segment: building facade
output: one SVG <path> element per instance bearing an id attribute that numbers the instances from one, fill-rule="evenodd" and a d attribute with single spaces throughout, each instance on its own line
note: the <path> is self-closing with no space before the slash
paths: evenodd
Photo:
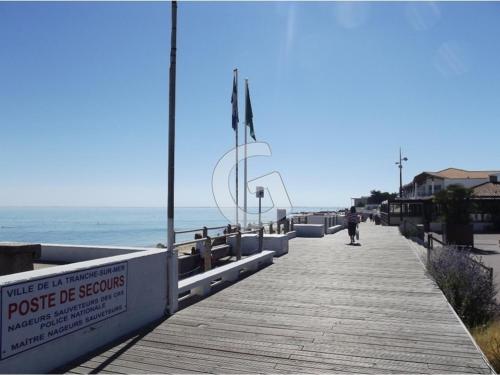
<path id="1" fill-rule="evenodd" d="M 493 178 L 496 182 L 500 175 L 500 171 L 471 171 L 455 168 L 449 168 L 436 172 L 423 172 L 413 178 L 412 182 L 403 186 L 403 198 L 410 199 L 419 199 L 431 197 L 435 194 L 453 184 L 457 184 L 467 188 L 473 188 L 482 184 L 489 183 Z"/>

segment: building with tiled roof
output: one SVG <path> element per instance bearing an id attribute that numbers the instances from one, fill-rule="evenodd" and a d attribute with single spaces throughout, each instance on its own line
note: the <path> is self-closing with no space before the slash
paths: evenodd
<path id="1" fill-rule="evenodd" d="M 500 183 L 498 180 L 498 176 L 495 180 L 494 176 L 490 181 L 484 183 L 476 186 L 473 189 L 473 195 L 476 197 L 486 198 L 493 197 L 500 197 Z"/>
<path id="2" fill-rule="evenodd" d="M 435 172 L 423 172 L 413 178 L 412 182 L 404 186 L 403 187 L 403 196 L 406 198 L 422 198 L 429 197 L 453 184 L 461 185 L 467 188 L 473 188 L 479 185 L 490 182 L 490 176 L 494 176 L 496 179 L 500 174 L 500 170 L 486 171 L 471 171 L 455 168 L 448 168 L 443 170 Z"/>

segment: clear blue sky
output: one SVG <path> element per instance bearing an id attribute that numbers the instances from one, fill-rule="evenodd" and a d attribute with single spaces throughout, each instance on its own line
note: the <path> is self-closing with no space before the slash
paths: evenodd
<path id="1" fill-rule="evenodd" d="M 230 99 L 233 67 L 240 68 L 240 118 L 243 118 L 243 78 L 249 77 L 257 138 L 272 145 L 273 157 L 251 160 L 249 173 L 252 178 L 275 169 L 281 172 L 294 206 L 326 206 L 349 205 L 349 197 L 366 194 L 372 189 L 397 191 L 399 179 L 395 164 L 400 144 L 409 160 L 404 170 L 405 180 L 424 170 L 438 170 L 452 166 L 467 169 L 500 169 L 500 3 L 230 3 L 180 3 L 178 16 L 177 145 L 176 203 L 180 206 L 212 206 L 211 173 L 218 159 L 233 145 Z M 166 203 L 166 188 L 170 3 L 1 3 L 0 8 L 0 164 L 1 172 L 0 205 L 160 206 Z"/>

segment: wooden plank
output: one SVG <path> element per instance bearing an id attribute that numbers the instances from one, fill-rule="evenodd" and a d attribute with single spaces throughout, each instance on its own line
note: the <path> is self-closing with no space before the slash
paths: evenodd
<path id="1" fill-rule="evenodd" d="M 288 372 L 321 373 L 488 373 L 490 369 L 438 289 L 426 274 L 413 249 L 396 229 L 361 223 L 362 247 L 347 246 L 348 239 L 342 232 L 320 238 L 296 238 L 290 242 L 288 255 L 275 259 L 274 264 L 177 313 L 129 347 L 123 342 L 71 370 L 77 373 L 109 363 L 103 370 L 132 373 L 162 372 L 265 373 Z"/>
<path id="2" fill-rule="evenodd" d="M 253 372 L 270 372 L 274 367 L 274 363 L 264 364 L 253 361 L 231 360 L 223 358 L 205 355 L 197 355 L 197 353 L 162 352 L 162 353 L 148 351 L 143 349 L 134 350 L 127 353 L 126 360 L 135 362 L 162 366 L 181 369 L 189 371 L 210 372 L 217 372 L 222 368 L 233 371 L 244 371 L 249 372 L 251 368 Z M 106 354 L 110 356 L 113 354 Z"/>

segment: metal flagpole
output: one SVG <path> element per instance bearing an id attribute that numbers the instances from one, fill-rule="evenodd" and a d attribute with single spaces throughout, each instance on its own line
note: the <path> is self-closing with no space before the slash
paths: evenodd
<path id="1" fill-rule="evenodd" d="M 248 91 L 248 79 L 245 79 L 245 113 L 244 136 L 244 141 L 245 145 L 244 150 L 244 213 L 243 226 L 246 230 L 247 224 L 247 189 L 248 191 L 247 184 L 247 135 L 248 131 L 247 128 L 248 126 L 246 116 L 247 107 L 246 109 L 248 98 L 247 99 Z"/>
<path id="2" fill-rule="evenodd" d="M 239 208 L 238 193 L 239 189 L 238 182 L 239 169 L 238 166 L 239 162 L 238 155 L 238 122 L 236 122 L 235 136 L 236 154 L 236 166 L 235 164 L 236 170 L 235 169 L 236 177 L 236 191 L 235 195 L 236 205 L 236 216 L 235 214 L 236 225 L 239 225 L 239 217 L 238 212 Z M 238 69 L 234 69 L 236 81 L 236 99 L 237 101 L 238 85 Z"/>
<path id="3" fill-rule="evenodd" d="M 175 156 L 175 99 L 176 77 L 176 45 L 177 23 L 177 2 L 173 0 L 171 4 L 171 45 L 170 60 L 169 83 L 169 121 L 168 144 L 168 191 L 167 214 L 167 227 L 168 231 L 167 254 L 168 300 L 168 309 L 170 314 L 176 313 L 178 305 L 178 287 L 177 252 L 174 248 L 174 194 Z"/>

